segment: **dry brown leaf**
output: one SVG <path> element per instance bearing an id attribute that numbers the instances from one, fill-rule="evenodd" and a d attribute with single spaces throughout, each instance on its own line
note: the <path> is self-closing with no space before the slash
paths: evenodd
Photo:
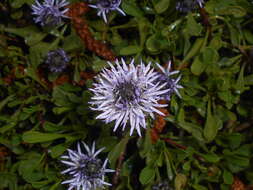
<path id="1" fill-rule="evenodd" d="M 246 188 L 244 184 L 238 177 L 234 177 L 234 180 L 232 185 L 231 190 L 246 190 Z"/>
<path id="2" fill-rule="evenodd" d="M 94 52 L 105 59 L 111 61 L 115 61 L 116 57 L 114 54 L 105 44 L 98 40 L 94 39 L 90 31 L 89 30 L 87 23 L 85 19 L 80 16 L 89 11 L 89 8 L 87 4 L 83 2 L 78 2 L 68 6 L 69 10 L 66 15 L 71 18 L 73 26 L 75 29 L 77 33 L 82 40 L 85 45 L 89 50 Z"/>

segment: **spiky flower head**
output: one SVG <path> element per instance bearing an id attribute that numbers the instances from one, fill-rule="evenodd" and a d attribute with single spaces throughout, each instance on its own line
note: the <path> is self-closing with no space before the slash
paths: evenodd
<path id="1" fill-rule="evenodd" d="M 80 143 L 77 144 L 77 151 L 69 149 L 67 150 L 68 154 L 61 157 L 62 158 L 61 162 L 68 166 L 69 168 L 61 172 L 63 174 L 69 174 L 71 177 L 71 179 L 62 182 L 62 184 L 69 184 L 69 186 L 68 190 L 71 190 L 75 188 L 77 190 L 94 190 L 98 188 L 102 188 L 105 184 L 106 185 L 110 186 L 111 184 L 104 181 L 105 175 L 106 173 L 110 172 L 114 172 L 114 170 L 109 169 L 105 169 L 107 164 L 108 160 L 107 158 L 103 163 L 101 159 L 97 158 L 97 156 L 100 152 L 104 150 L 104 148 L 102 148 L 96 151 L 95 148 L 95 142 L 93 142 L 92 148 L 90 148 L 83 142 L 81 142 L 86 151 L 86 153 L 83 152 Z"/>
<path id="2" fill-rule="evenodd" d="M 117 10 L 120 13 L 124 16 L 125 16 L 125 14 L 119 7 L 121 3 L 121 0 L 98 0 L 96 4 L 94 5 L 89 5 L 90 7 L 98 9 L 97 15 L 100 16 L 102 16 L 105 22 L 107 23 L 107 19 L 106 14 L 107 14 L 111 11 Z"/>
<path id="3" fill-rule="evenodd" d="M 181 12 L 186 13 L 190 12 L 196 9 L 198 6 L 202 8 L 204 3 L 204 0 L 182 0 L 178 2 L 177 1 L 176 8 L 177 10 Z"/>
<path id="4" fill-rule="evenodd" d="M 109 61 L 110 69 L 103 69 L 100 75 L 97 76 L 97 81 L 94 85 L 94 89 L 90 89 L 94 94 L 90 103 L 93 110 L 101 111 L 102 113 L 95 118 L 98 119 L 102 119 L 107 123 L 115 121 L 114 132 L 121 125 L 123 131 L 128 123 L 130 124 L 130 135 L 132 135 L 134 130 L 137 130 L 139 136 L 141 136 L 141 131 L 139 127 L 146 128 L 146 117 L 150 116 L 154 119 L 154 112 L 163 115 L 165 115 L 156 108 L 168 106 L 165 104 L 159 104 L 160 96 L 168 92 L 170 89 L 163 89 L 167 83 L 161 84 L 156 80 L 159 76 L 151 66 L 150 62 L 146 67 L 143 62 L 136 66 L 135 67 L 133 59 L 128 66 L 122 58 L 121 60 L 121 65 L 117 59 L 115 67 Z"/>
<path id="5" fill-rule="evenodd" d="M 47 57 L 45 62 L 48 66 L 49 70 L 52 72 L 61 72 L 66 68 L 67 64 L 70 60 L 66 53 L 63 49 L 59 49 L 55 50 L 48 52 Z"/>
<path id="6" fill-rule="evenodd" d="M 171 97 L 172 94 L 175 93 L 181 98 L 181 96 L 178 90 L 178 89 L 183 88 L 182 86 L 178 84 L 181 78 L 181 76 L 179 76 L 176 78 L 175 79 L 172 75 L 178 74 L 180 72 L 178 71 L 170 71 L 171 69 L 171 61 L 169 61 L 166 69 L 161 66 L 160 64 L 156 63 L 157 65 L 161 71 L 161 73 L 159 73 L 159 77 L 158 80 L 167 85 L 163 88 L 166 89 L 168 89 L 168 92 L 165 94 L 161 96 L 161 98 L 169 101 Z"/>
<path id="7" fill-rule="evenodd" d="M 68 10 L 69 9 L 65 7 L 69 4 L 66 0 L 44 0 L 43 4 L 42 2 L 41 4 L 39 0 L 35 0 L 37 1 L 31 7 L 33 12 L 31 13 L 36 16 L 35 17 L 34 19 L 35 23 L 40 23 L 41 26 L 53 26 L 58 25 L 61 23 L 63 18 L 68 18 L 65 14 Z"/>

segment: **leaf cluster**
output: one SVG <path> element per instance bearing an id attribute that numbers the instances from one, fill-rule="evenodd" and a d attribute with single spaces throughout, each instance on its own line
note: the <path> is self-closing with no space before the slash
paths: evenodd
<path id="1" fill-rule="evenodd" d="M 207 0 L 203 8 L 184 14 L 176 10 L 177 0 L 122 0 L 121 8 L 128 15 L 124 17 L 116 12 L 110 12 L 108 16 L 109 24 L 105 24 L 101 18 L 96 16 L 96 10 L 92 10 L 85 16 L 92 34 L 96 39 L 106 42 L 118 57 L 124 57 L 127 61 L 134 57 L 137 63 L 141 58 L 144 62 L 157 62 L 163 65 L 171 59 L 173 63 L 173 69 L 180 70 L 182 77 L 180 84 L 184 87 L 180 92 L 182 99 L 173 96 L 168 106 L 169 115 L 165 117 L 166 125 L 160 133 L 157 141 L 152 141 L 154 122 L 150 121 L 144 136 L 140 138 L 136 136 L 129 137 L 127 132 L 118 131 L 112 132 L 113 123 L 106 124 L 95 119 L 97 113 L 89 109 L 90 91 L 94 76 L 107 66 L 106 61 L 89 51 L 82 42 L 69 21 L 55 28 L 43 28 L 33 22 L 30 7 L 34 0 L 2 0 L 0 6 L 0 189 L 21 190 L 37 189 L 44 190 L 60 190 L 68 188 L 60 184 L 66 178 L 59 173 L 65 168 L 59 161 L 67 148 L 76 148 L 76 142 L 83 140 L 88 144 L 95 140 L 98 148 L 105 147 L 102 157 L 108 154 L 111 169 L 121 169 L 113 188 L 117 190 L 152 190 L 153 186 L 164 180 L 168 181 L 171 188 L 177 190 L 189 189 L 201 190 L 214 189 L 229 190 L 236 176 L 248 185 L 253 184 L 253 168 L 252 161 L 253 145 L 252 141 L 253 107 L 252 97 L 253 73 L 253 29 L 252 25 L 253 3 L 247 0 Z M 47 52 L 62 47 L 72 59 L 63 73 L 51 73 L 44 63 Z M 107 181 L 111 181 L 116 177 L 112 175 L 107 177 Z M 79 2 L 73 0 L 69 3 Z"/>

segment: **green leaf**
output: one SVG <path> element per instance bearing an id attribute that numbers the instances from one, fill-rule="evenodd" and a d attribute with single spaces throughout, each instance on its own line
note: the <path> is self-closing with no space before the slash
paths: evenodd
<path id="1" fill-rule="evenodd" d="M 207 66 L 204 61 L 201 60 L 199 56 L 197 56 L 194 60 L 191 66 L 191 72 L 196 75 L 199 75 L 204 72 L 204 71 Z"/>
<path id="2" fill-rule="evenodd" d="M 137 20 L 138 22 L 138 26 L 140 37 L 140 46 L 143 48 L 145 44 L 146 39 L 148 35 L 149 30 L 151 26 L 151 23 L 144 17 L 142 17 Z"/>
<path id="3" fill-rule="evenodd" d="M 66 149 L 66 147 L 61 144 L 57 145 L 53 147 L 50 149 L 50 153 L 52 157 L 52 158 L 56 158 L 62 155 Z"/>
<path id="4" fill-rule="evenodd" d="M 219 117 L 217 117 L 212 114 L 211 107 L 211 101 L 208 102 L 207 113 L 207 117 L 203 133 L 205 138 L 206 138 L 207 142 L 211 142 L 216 136 L 219 129 L 219 128 L 221 121 L 217 118 Z"/>
<path id="5" fill-rule="evenodd" d="M 167 175 L 170 180 L 172 180 L 174 176 L 174 174 L 172 168 L 172 161 L 168 158 L 170 158 L 172 157 L 168 154 L 171 154 L 167 151 L 164 152 L 166 167 L 167 171 Z"/>
<path id="6" fill-rule="evenodd" d="M 209 45 L 209 47 L 214 48 L 212 49 L 219 50 L 222 46 L 222 42 L 221 35 L 215 35 L 212 39 Z"/>
<path id="7" fill-rule="evenodd" d="M 198 141 L 204 141 L 203 134 L 202 136 L 203 132 L 203 131 L 201 127 L 193 123 L 188 122 L 184 121 L 182 122 L 174 120 L 176 119 L 172 116 L 168 116 L 170 117 L 166 117 L 165 120 L 167 120 L 173 123 L 174 123 L 180 127 L 184 129 L 188 132 L 192 134 Z"/>
<path id="8" fill-rule="evenodd" d="M 59 185 L 61 184 L 61 181 L 56 182 L 54 185 L 51 186 L 49 190 L 57 190 Z"/>
<path id="9" fill-rule="evenodd" d="M 208 190 L 206 187 L 198 184 L 195 184 L 191 186 L 196 190 Z"/>
<path id="10" fill-rule="evenodd" d="M 211 154 L 199 154 L 200 156 L 204 158 L 207 162 L 215 163 L 219 162 L 221 158 L 217 155 L 213 153 L 209 153 Z"/>
<path id="11" fill-rule="evenodd" d="M 190 13 L 189 15 L 188 13 L 187 19 L 186 32 L 191 36 L 199 36 L 201 33 L 203 28 L 201 24 L 197 23 L 195 19 L 194 18 L 192 13 Z"/>
<path id="12" fill-rule="evenodd" d="M 50 141 L 61 138 L 65 138 L 67 136 L 62 134 L 47 133 L 43 133 L 35 131 L 28 131 L 23 134 L 23 138 L 22 136 L 24 142 L 31 143 L 37 143 Z"/>
<path id="13" fill-rule="evenodd" d="M 98 59 L 97 59 L 93 61 L 92 68 L 95 72 L 99 72 L 100 71 L 105 67 L 107 66 L 107 65 L 106 61 Z"/>
<path id="14" fill-rule="evenodd" d="M 24 5 L 22 4 L 28 3 L 26 4 L 30 5 L 35 2 L 33 1 L 35 0 L 12 0 L 11 3 L 11 5 L 12 7 L 17 9 L 18 8 L 22 7 Z"/>
<path id="15" fill-rule="evenodd" d="M 80 103 L 80 99 L 74 94 L 69 92 L 64 89 L 64 86 L 58 86 L 53 89 L 53 100 L 54 100 L 56 105 L 58 106 L 65 107 L 72 107 L 76 104 L 74 103 Z"/>
<path id="16" fill-rule="evenodd" d="M 14 99 L 15 95 L 10 95 L 4 99 L 0 102 L 0 112 L 6 104 L 10 101 Z"/>
<path id="17" fill-rule="evenodd" d="M 226 185 L 227 184 L 232 184 L 233 182 L 233 176 L 229 171 L 225 170 L 223 172 L 223 179 Z"/>
<path id="18" fill-rule="evenodd" d="M 187 62 L 187 61 L 196 55 L 200 50 L 205 40 L 205 38 L 197 38 L 192 47 L 185 57 L 184 58 L 182 62 L 183 63 Z"/>
<path id="19" fill-rule="evenodd" d="M 230 32 L 230 37 L 231 43 L 235 46 L 239 46 L 241 42 L 241 37 L 239 32 L 235 27 L 230 24 L 228 24 L 228 25 Z"/>
<path id="20" fill-rule="evenodd" d="M 175 180 L 174 184 L 175 182 L 175 190 L 183 190 L 186 185 L 187 181 L 187 177 L 183 174 L 178 173 L 176 176 Z"/>
<path id="21" fill-rule="evenodd" d="M 154 179 L 155 175 L 154 167 L 146 166 L 148 167 L 146 167 L 143 169 L 142 170 L 139 177 L 140 182 L 144 185 L 149 183 Z"/>
<path id="22" fill-rule="evenodd" d="M 188 161 L 184 163 L 183 166 L 182 166 L 185 171 L 190 171 L 191 167 L 191 162 L 193 161 Z"/>
<path id="23" fill-rule="evenodd" d="M 53 111 L 56 115 L 60 115 L 61 114 L 69 111 L 73 109 L 69 107 L 55 107 L 54 106 Z"/>
<path id="24" fill-rule="evenodd" d="M 241 145 L 243 138 L 242 134 L 238 133 L 233 133 L 231 134 L 223 134 L 218 136 L 217 139 L 216 138 L 218 144 L 224 147 L 228 147 L 232 149 L 236 149 L 237 148 Z"/>
<path id="25" fill-rule="evenodd" d="M 40 171 L 41 167 L 40 164 L 43 159 L 45 155 L 45 154 L 42 155 L 38 153 L 34 152 L 29 152 L 24 155 L 22 160 L 19 163 L 18 171 L 21 176 L 29 183 L 37 181 L 42 179 L 44 176 L 41 170 Z"/>
<path id="26" fill-rule="evenodd" d="M 160 0 L 156 3 L 155 3 L 154 7 L 157 13 L 160 14 L 166 11 L 168 8 L 170 4 L 170 0 Z"/>
<path id="27" fill-rule="evenodd" d="M 34 45 L 43 39 L 47 34 L 45 33 L 40 32 L 37 27 L 33 26 L 26 26 L 28 27 L 20 28 L 4 28 L 5 31 L 19 36 L 24 38 L 26 43 L 30 46 Z"/>
<path id="28" fill-rule="evenodd" d="M 244 92 L 245 90 L 244 74 L 244 72 L 245 64 L 243 64 L 243 66 L 241 68 L 237 81 L 235 87 L 237 93 L 240 94 Z"/>
<path id="29" fill-rule="evenodd" d="M 134 45 L 129 46 L 125 47 L 120 50 L 120 55 L 130 55 L 140 53 L 142 50 L 142 48 L 138 46 Z"/>
<path id="30" fill-rule="evenodd" d="M 168 46 L 168 42 L 164 37 L 159 34 L 155 34 L 151 36 L 147 39 L 146 44 L 146 46 L 147 50 L 154 54 L 160 53 L 159 52 L 163 49 L 164 49 Z"/>
<path id="31" fill-rule="evenodd" d="M 130 15 L 136 17 L 141 17 L 143 16 L 143 12 L 141 10 L 137 5 L 137 4 L 132 1 L 122 1 L 122 8 L 124 12 L 128 15 Z"/>
<path id="32" fill-rule="evenodd" d="M 250 162 L 249 158 L 243 156 L 237 155 L 233 153 L 230 154 L 232 155 L 227 155 L 226 158 L 227 162 L 233 166 L 238 166 L 244 168 L 248 167 L 250 163 Z"/>
<path id="33" fill-rule="evenodd" d="M 241 146 L 235 151 L 234 152 L 234 153 L 240 155 L 248 157 L 250 156 L 253 150 L 251 148 L 251 144 L 246 144 Z"/>
<path id="34" fill-rule="evenodd" d="M 45 38 L 47 34 L 45 33 L 39 32 L 37 32 L 32 35 L 27 36 L 26 38 L 26 42 L 29 46 L 33 46 L 40 42 L 41 41 Z"/>
<path id="35" fill-rule="evenodd" d="M 32 182 L 32 186 L 37 189 L 41 188 L 50 183 L 50 181 L 48 180 L 42 180 L 44 181 L 40 181 Z"/>
<path id="36" fill-rule="evenodd" d="M 206 47 L 206 49 L 205 47 L 202 53 L 203 57 L 203 61 L 208 64 L 215 64 L 219 59 L 219 55 L 216 50 L 210 47 Z"/>
<path id="37" fill-rule="evenodd" d="M 4 133 L 9 130 L 13 128 L 17 125 L 17 124 L 18 123 L 13 121 L 9 123 L 0 127 L 0 133 Z"/>
<path id="38" fill-rule="evenodd" d="M 63 49 L 66 51 L 71 51 L 79 49 L 84 49 L 83 45 L 84 47 L 84 45 L 81 41 L 79 37 L 74 33 L 74 32 L 73 30 L 73 34 L 70 35 L 63 39 Z"/>
<path id="39" fill-rule="evenodd" d="M 230 6 L 225 10 L 224 10 L 223 14 L 226 15 L 232 15 L 237 18 L 244 17 L 246 15 L 247 11 L 243 8 L 240 6 Z"/>
<path id="40" fill-rule="evenodd" d="M 112 168 L 116 168 L 116 164 L 117 160 L 120 156 L 120 155 L 124 153 L 125 151 L 126 146 L 129 139 L 129 136 L 125 136 L 125 138 L 124 138 L 113 148 L 108 155 L 108 158 L 110 161 Z"/>
<path id="41" fill-rule="evenodd" d="M 145 158 L 150 152 L 150 147 L 152 147 L 151 134 L 150 136 L 151 132 L 151 129 L 147 129 L 145 132 L 145 136 L 143 140 L 142 138 L 142 143 L 141 148 L 139 152 L 139 153 L 142 158 Z"/>
<path id="42" fill-rule="evenodd" d="M 248 43 L 250 43 L 252 46 L 253 42 L 253 33 L 249 30 L 246 29 L 244 30 L 243 31 L 244 36 Z"/>
<path id="43" fill-rule="evenodd" d="M 62 126 L 58 125 L 48 121 L 45 121 L 43 125 L 43 129 L 44 127 L 45 131 L 52 132 L 57 132 L 57 131 L 62 129 Z"/>
<path id="44" fill-rule="evenodd" d="M 16 174 L 9 172 L 2 172 L 1 170 L 0 175 L 0 182 L 1 180 L 0 187 L 1 189 L 5 189 L 6 188 L 10 190 L 18 190 L 17 179 L 17 178 Z"/>

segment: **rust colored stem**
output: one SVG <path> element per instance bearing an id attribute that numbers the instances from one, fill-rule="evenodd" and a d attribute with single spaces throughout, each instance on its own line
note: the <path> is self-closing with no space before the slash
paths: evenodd
<path id="1" fill-rule="evenodd" d="M 117 167 L 115 173 L 113 177 L 113 181 L 111 182 L 113 182 L 113 186 L 116 187 L 118 183 L 121 169 L 125 155 L 125 149 L 122 153 L 121 151 L 120 157 L 118 158 Z"/>
<path id="2" fill-rule="evenodd" d="M 75 29 L 77 33 L 82 40 L 85 45 L 90 51 L 94 52 L 105 59 L 111 61 L 115 61 L 116 57 L 112 51 L 103 43 L 101 41 L 94 39 L 90 31 L 89 30 L 88 25 L 85 19 L 81 17 L 81 16 L 89 11 L 89 7 L 88 7 L 87 3 L 81 2 L 77 3 L 75 3 L 69 6 L 69 11 L 67 12 L 67 16 L 71 19 L 73 26 Z"/>
<path id="3" fill-rule="evenodd" d="M 187 147 L 177 143 L 174 141 L 168 138 L 164 138 L 163 140 L 168 143 L 174 145 L 172 146 L 176 146 L 178 148 L 185 150 L 187 149 Z"/>
<path id="4" fill-rule="evenodd" d="M 212 29 L 212 25 L 210 23 L 208 14 L 204 8 L 200 8 L 200 14 L 202 18 L 202 22 L 203 24 L 206 28 L 209 33 L 209 38 L 208 36 L 209 40 L 211 37 L 212 31 L 211 33 Z"/>

